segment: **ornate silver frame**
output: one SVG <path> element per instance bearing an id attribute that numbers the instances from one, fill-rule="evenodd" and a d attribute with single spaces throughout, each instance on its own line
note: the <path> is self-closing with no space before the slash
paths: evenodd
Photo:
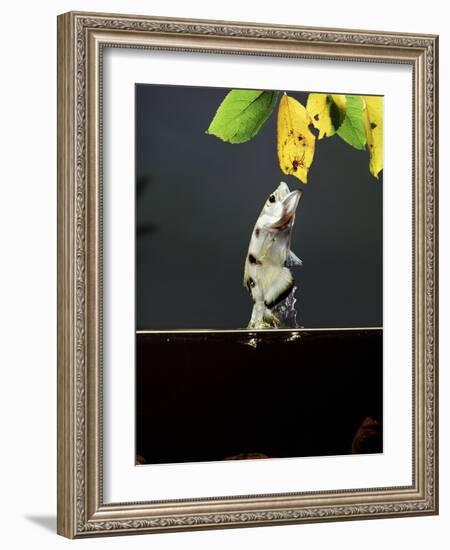
<path id="1" fill-rule="evenodd" d="M 438 36 L 241 23 L 71 12 L 58 17 L 58 533 L 71 538 L 105 535 L 342 520 L 438 514 L 437 375 L 437 268 L 438 236 L 437 193 Z M 102 499 L 102 442 L 101 311 L 102 277 L 101 222 L 101 108 L 99 90 L 101 85 L 102 47 L 111 46 L 188 51 L 316 58 L 409 64 L 413 67 L 414 175 L 413 187 L 414 215 L 413 223 L 414 291 L 413 393 L 414 399 L 413 436 L 413 482 L 412 486 L 307 493 L 155 502 L 105 504 Z"/>

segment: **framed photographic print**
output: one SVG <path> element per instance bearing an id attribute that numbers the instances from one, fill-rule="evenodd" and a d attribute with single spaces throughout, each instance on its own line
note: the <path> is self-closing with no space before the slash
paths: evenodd
<path id="1" fill-rule="evenodd" d="M 436 36 L 71 12 L 58 19 L 58 533 L 72 537 L 434 514 L 438 512 L 437 423 L 437 193 L 438 40 Z"/>

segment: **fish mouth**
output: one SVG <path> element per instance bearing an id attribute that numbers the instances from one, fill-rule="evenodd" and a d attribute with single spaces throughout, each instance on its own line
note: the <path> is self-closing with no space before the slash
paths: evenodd
<path id="1" fill-rule="evenodd" d="M 292 223 L 295 217 L 296 211 L 301 197 L 303 192 L 300 190 L 294 190 L 287 195 L 283 200 L 282 205 L 283 209 L 283 213 L 280 219 L 273 227 L 279 230 L 283 230 L 289 227 Z"/>

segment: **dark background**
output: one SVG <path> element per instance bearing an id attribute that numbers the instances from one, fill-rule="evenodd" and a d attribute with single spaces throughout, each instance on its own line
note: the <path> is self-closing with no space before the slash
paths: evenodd
<path id="1" fill-rule="evenodd" d="M 137 84 L 136 91 L 136 329 L 207 328 L 238 328 L 247 326 L 253 305 L 242 283 L 244 262 L 253 226 L 268 195 L 284 180 L 292 189 L 300 187 L 304 189 L 293 232 L 292 249 L 304 261 L 304 266 L 296 269 L 298 323 L 307 327 L 382 326 L 382 174 L 378 182 L 369 172 L 368 151 L 357 151 L 337 137 L 317 141 L 315 155 L 306 186 L 280 171 L 276 151 L 276 108 L 259 134 L 249 142 L 232 145 L 204 133 L 228 89 L 145 85 Z M 304 104 L 308 93 L 288 92 Z"/>

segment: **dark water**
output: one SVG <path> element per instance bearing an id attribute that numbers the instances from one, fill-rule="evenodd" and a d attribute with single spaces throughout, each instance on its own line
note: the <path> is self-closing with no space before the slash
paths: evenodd
<path id="1" fill-rule="evenodd" d="M 223 460 L 235 456 L 293 457 L 349 454 L 353 452 L 382 452 L 382 329 L 362 330 L 321 330 L 244 332 L 136 334 L 136 452 L 148 463 L 167 463 Z M 364 421 L 370 426 L 358 430 Z"/>

